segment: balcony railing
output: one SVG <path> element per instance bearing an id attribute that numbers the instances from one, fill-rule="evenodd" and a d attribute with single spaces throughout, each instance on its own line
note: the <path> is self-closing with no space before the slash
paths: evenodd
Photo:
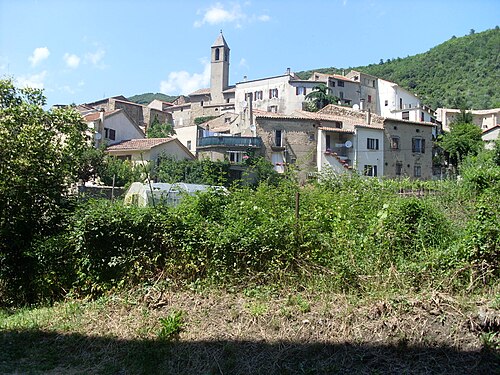
<path id="1" fill-rule="evenodd" d="M 348 152 L 346 147 L 331 147 L 333 148 L 328 148 L 324 151 L 325 155 L 330 155 L 334 154 L 339 156 L 346 157 L 348 156 Z"/>
<path id="2" fill-rule="evenodd" d="M 197 147 L 223 146 L 224 147 L 247 147 L 262 148 L 262 141 L 260 137 L 245 137 L 223 136 L 210 136 L 208 137 L 199 138 L 197 142 Z"/>

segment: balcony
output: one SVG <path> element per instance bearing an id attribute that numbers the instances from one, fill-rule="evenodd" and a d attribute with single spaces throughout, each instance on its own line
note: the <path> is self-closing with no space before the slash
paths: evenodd
<path id="1" fill-rule="evenodd" d="M 197 142 L 197 148 L 212 147 L 232 147 L 261 148 L 263 144 L 260 137 L 245 137 L 223 136 L 211 136 L 207 137 L 199 138 Z"/>
<path id="2" fill-rule="evenodd" d="M 349 150 L 345 147 L 330 147 L 332 148 L 328 148 L 324 151 L 325 155 L 332 155 L 336 156 L 343 157 L 347 158 L 348 155 L 347 150 Z"/>

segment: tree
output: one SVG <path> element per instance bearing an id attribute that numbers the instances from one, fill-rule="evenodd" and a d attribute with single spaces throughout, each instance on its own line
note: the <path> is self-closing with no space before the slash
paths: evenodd
<path id="1" fill-rule="evenodd" d="M 30 252 L 30 248 L 36 240 L 57 231 L 60 225 L 70 183 L 76 179 L 82 155 L 87 146 L 85 134 L 86 127 L 78 113 L 71 109 L 56 109 L 52 111 L 46 111 L 42 108 L 46 103 L 43 91 L 36 89 L 17 89 L 10 79 L 0 80 L 0 297 L 5 303 L 34 302 L 36 295 L 36 288 L 33 281 L 37 270 L 37 261 Z"/>
<path id="2" fill-rule="evenodd" d="M 331 95 L 331 89 L 326 86 L 325 84 L 321 83 L 313 88 L 313 91 L 306 95 L 306 100 L 310 100 L 314 105 L 316 111 L 326 106 L 326 105 L 338 102 L 339 98 L 335 96 Z"/>
<path id="3" fill-rule="evenodd" d="M 172 136 L 170 135 L 175 135 L 175 132 L 173 128 L 173 125 L 168 123 L 160 123 L 160 122 L 156 116 L 152 123 L 150 127 L 148 127 L 146 134 L 147 138 L 166 138 Z"/>
<path id="4" fill-rule="evenodd" d="M 482 133 L 480 128 L 470 122 L 463 122 L 463 120 L 467 120 L 468 117 L 464 110 L 463 112 L 458 118 L 458 122 L 454 122 L 450 124 L 450 132 L 444 134 L 438 144 L 447 152 L 449 161 L 453 166 L 458 167 L 459 163 L 468 155 L 475 155 L 480 151 L 483 146 L 483 142 L 481 137 Z"/>

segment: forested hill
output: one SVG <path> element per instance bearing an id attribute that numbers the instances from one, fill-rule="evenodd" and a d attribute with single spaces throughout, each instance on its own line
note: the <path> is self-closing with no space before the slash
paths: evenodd
<path id="1" fill-rule="evenodd" d="M 143 94 L 135 95 L 127 98 L 132 102 L 134 102 L 140 104 L 147 105 L 152 101 L 156 99 L 167 102 L 171 102 L 175 100 L 178 96 L 172 96 L 166 95 L 162 93 L 145 93 Z"/>
<path id="2" fill-rule="evenodd" d="M 470 34 L 463 37 L 454 37 L 424 53 L 404 58 L 397 57 L 366 66 L 351 68 L 346 68 L 346 71 L 353 69 L 361 71 L 398 84 L 416 94 L 428 105 L 435 109 L 441 107 L 459 108 L 463 106 L 474 109 L 500 108 L 500 30 L 498 26 L 494 29 L 478 33 L 471 30 Z M 314 70 L 326 73 L 340 74 L 342 70 L 334 67 Z M 298 73 L 303 78 L 309 78 L 313 70 Z"/>

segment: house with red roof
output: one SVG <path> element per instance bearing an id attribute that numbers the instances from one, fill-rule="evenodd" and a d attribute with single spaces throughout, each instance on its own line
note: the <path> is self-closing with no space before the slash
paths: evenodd
<path id="1" fill-rule="evenodd" d="M 157 163 L 159 159 L 162 155 L 167 155 L 179 160 L 191 160 L 196 158 L 177 138 L 168 137 L 170 138 L 154 138 L 136 139 L 124 140 L 118 143 L 111 145 L 106 148 L 106 153 L 123 160 L 129 160 L 133 163 L 137 164 L 141 163 L 152 162 Z"/>

